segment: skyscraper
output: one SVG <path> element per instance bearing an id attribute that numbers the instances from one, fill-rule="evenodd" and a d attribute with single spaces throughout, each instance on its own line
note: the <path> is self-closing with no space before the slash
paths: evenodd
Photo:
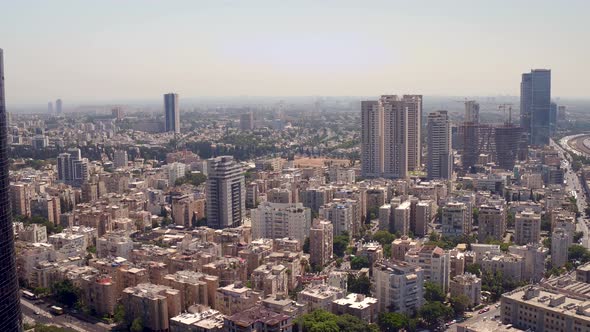
<path id="1" fill-rule="evenodd" d="M 522 74 L 520 107 L 521 117 L 521 126 L 530 138 L 530 144 L 535 145 L 545 145 L 549 144 L 550 132 L 551 84 L 551 71 L 546 69 L 535 69 L 528 73 Z"/>
<path id="2" fill-rule="evenodd" d="M 53 114 L 54 111 L 53 104 L 50 100 L 50 102 L 48 102 L 48 112 L 49 114 Z"/>
<path id="3" fill-rule="evenodd" d="M 87 158 L 82 158 L 80 149 L 76 148 L 68 149 L 68 153 L 61 153 L 57 158 L 58 181 L 78 187 L 88 180 L 89 176 L 88 163 L 89 163 Z"/>
<path id="4" fill-rule="evenodd" d="M 550 125 L 550 135 L 552 138 L 555 134 L 557 129 L 557 119 L 558 107 L 556 103 L 551 103 L 550 106 L 550 117 L 549 115 L 550 121 L 549 119 Z"/>
<path id="5" fill-rule="evenodd" d="M 452 175 L 452 169 L 453 161 L 451 145 L 451 127 L 447 111 L 440 110 L 429 114 L 427 125 L 428 131 L 427 135 L 428 145 L 427 161 L 428 179 L 450 179 Z"/>
<path id="6" fill-rule="evenodd" d="M 362 170 L 363 176 L 369 177 L 406 178 L 409 171 L 420 169 L 422 152 L 421 139 L 421 129 L 422 95 L 405 95 L 401 97 L 394 95 L 384 95 L 377 101 L 361 101 L 362 133 L 361 147 L 362 157 Z"/>
<path id="7" fill-rule="evenodd" d="M 245 179 L 242 171 L 242 167 L 234 160 L 232 156 L 223 156 L 207 159 L 207 164 L 208 178 L 206 184 L 207 212 L 207 225 L 212 228 L 220 229 L 228 227 L 235 227 L 241 225 L 245 210 L 245 200 L 246 196 L 245 185 Z"/>
<path id="8" fill-rule="evenodd" d="M 165 132 L 171 132 L 180 133 L 180 113 L 178 101 L 178 94 L 173 93 L 169 93 L 164 95 L 165 117 Z"/>
<path id="9" fill-rule="evenodd" d="M 464 122 L 467 122 L 477 124 L 479 123 L 479 113 L 480 107 L 479 103 L 473 100 L 468 100 L 470 101 L 465 101 L 465 111 Z"/>
<path id="10" fill-rule="evenodd" d="M 62 101 L 61 99 L 57 99 L 55 103 L 56 110 L 56 114 L 58 115 L 62 114 Z"/>
<path id="11" fill-rule="evenodd" d="M 361 168 L 363 177 L 379 177 L 383 170 L 383 162 L 382 158 L 383 154 L 382 134 L 383 130 L 383 113 L 377 101 L 361 101 L 361 108 L 362 134 L 361 141 Z"/>
<path id="12" fill-rule="evenodd" d="M 0 331 L 22 331 L 22 321 L 18 281 L 16 272 L 15 249 L 14 244 L 13 227 L 11 217 L 9 177 L 8 145 L 7 138 L 7 123 L 4 90 L 3 52 L 0 48 L 0 157 L 0 300 Z"/>

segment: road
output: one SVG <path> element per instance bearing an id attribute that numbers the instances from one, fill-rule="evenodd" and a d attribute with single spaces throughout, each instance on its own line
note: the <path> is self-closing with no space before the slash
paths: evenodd
<path id="1" fill-rule="evenodd" d="M 101 323 L 94 324 L 86 322 L 67 314 L 56 316 L 52 315 L 47 309 L 47 304 L 36 304 L 28 300 L 21 297 L 21 308 L 26 321 L 34 321 L 37 323 L 49 325 L 54 325 L 63 328 L 68 328 L 73 331 L 82 332 L 88 331 L 89 332 L 99 332 L 110 331 L 110 329 L 105 325 Z"/>
<path id="2" fill-rule="evenodd" d="M 577 203 L 578 211 L 580 211 L 581 216 L 577 220 L 577 231 L 583 232 L 582 245 L 587 248 L 590 248 L 590 244 L 588 224 L 589 221 L 584 211 L 587 206 L 586 194 L 584 189 L 582 186 L 580 177 L 573 171 L 571 165 L 568 160 L 566 152 L 563 148 L 551 140 L 551 146 L 555 147 L 559 154 L 562 161 L 562 167 L 566 167 L 567 171 L 564 178 L 566 181 L 566 192 L 569 193 L 575 192 L 577 196 Z"/>
<path id="3" fill-rule="evenodd" d="M 496 308 L 495 304 L 490 304 L 489 306 L 490 310 L 486 313 L 478 314 L 478 311 L 472 312 L 473 317 L 468 319 L 463 322 L 454 324 L 448 327 L 445 331 L 448 332 L 457 332 L 457 324 L 466 325 L 472 325 L 476 324 L 485 320 L 487 321 L 491 320 L 495 318 L 495 316 L 500 316 L 500 307 Z"/>

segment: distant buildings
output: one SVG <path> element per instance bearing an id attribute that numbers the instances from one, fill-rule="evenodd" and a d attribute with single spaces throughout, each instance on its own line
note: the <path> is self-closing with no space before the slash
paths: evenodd
<path id="1" fill-rule="evenodd" d="M 207 214 L 207 223 L 209 227 L 219 229 L 240 226 L 244 217 L 246 196 L 245 181 L 241 166 L 235 161 L 232 156 L 222 156 L 207 160 L 207 164 L 208 178 L 206 184 Z"/>
<path id="2" fill-rule="evenodd" d="M 164 95 L 165 120 L 165 132 L 171 132 L 180 133 L 180 111 L 178 102 L 179 98 L 178 94 L 173 93 L 169 93 Z"/>
<path id="3" fill-rule="evenodd" d="M 56 111 L 57 116 L 62 114 L 62 101 L 61 99 L 57 99 L 55 103 Z"/>
<path id="4" fill-rule="evenodd" d="M 128 156 L 127 151 L 123 150 L 116 150 L 114 153 L 113 167 L 118 168 L 126 168 L 128 165 Z"/>
<path id="5" fill-rule="evenodd" d="M 453 154 L 451 146 L 451 126 L 447 111 L 436 111 L 428 115 L 427 129 L 428 155 L 427 161 L 428 179 L 450 179 L 452 176 L 453 158 Z"/>
<path id="6" fill-rule="evenodd" d="M 240 115 L 240 129 L 243 130 L 253 130 L 254 128 L 254 117 L 252 112 L 248 112 Z"/>
<path id="7" fill-rule="evenodd" d="M 480 106 L 478 102 L 474 100 L 466 100 L 465 103 L 465 109 L 464 122 L 472 123 L 477 124 L 480 122 L 479 116 Z"/>
<path id="8" fill-rule="evenodd" d="M 535 69 L 528 73 L 522 74 L 520 102 L 521 127 L 529 134 L 531 145 L 548 145 L 550 136 L 551 126 L 551 71 L 546 69 Z"/>

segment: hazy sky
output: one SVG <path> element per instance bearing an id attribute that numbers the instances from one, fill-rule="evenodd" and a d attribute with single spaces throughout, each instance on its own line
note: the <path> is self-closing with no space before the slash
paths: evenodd
<path id="1" fill-rule="evenodd" d="M 142 99 L 159 99 L 163 93 L 174 91 L 185 97 L 222 96 L 378 95 L 385 93 L 413 93 L 462 96 L 507 94 L 519 95 L 520 74 L 533 68 L 551 68 L 553 77 L 553 96 L 590 97 L 590 1 L 501 0 L 363 1 L 246 0 L 174 1 L 54 0 L 50 1 L 0 0 L 0 48 L 4 49 L 7 100 L 9 104 L 43 103 L 61 97 L 66 103 Z"/>

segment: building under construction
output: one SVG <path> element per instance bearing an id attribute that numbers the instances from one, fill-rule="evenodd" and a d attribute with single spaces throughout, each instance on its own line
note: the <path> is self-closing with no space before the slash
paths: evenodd
<path id="1" fill-rule="evenodd" d="M 461 142 L 459 146 L 461 153 L 461 161 L 463 170 L 467 171 L 478 163 L 480 155 L 484 154 L 490 156 L 494 162 L 496 154 L 495 130 L 494 126 L 469 122 L 465 122 L 458 127 L 458 135 Z"/>
<path id="2" fill-rule="evenodd" d="M 526 137 L 523 141 L 523 131 L 521 127 L 506 124 L 502 125 L 488 125 L 468 123 L 463 123 L 458 128 L 458 136 L 460 140 L 459 149 L 461 156 L 462 169 L 467 172 L 472 167 L 478 164 L 481 155 L 488 155 L 491 162 L 495 162 L 500 168 L 508 170 L 513 170 L 516 160 L 522 160 L 526 159 L 527 152 L 527 146 Z"/>

